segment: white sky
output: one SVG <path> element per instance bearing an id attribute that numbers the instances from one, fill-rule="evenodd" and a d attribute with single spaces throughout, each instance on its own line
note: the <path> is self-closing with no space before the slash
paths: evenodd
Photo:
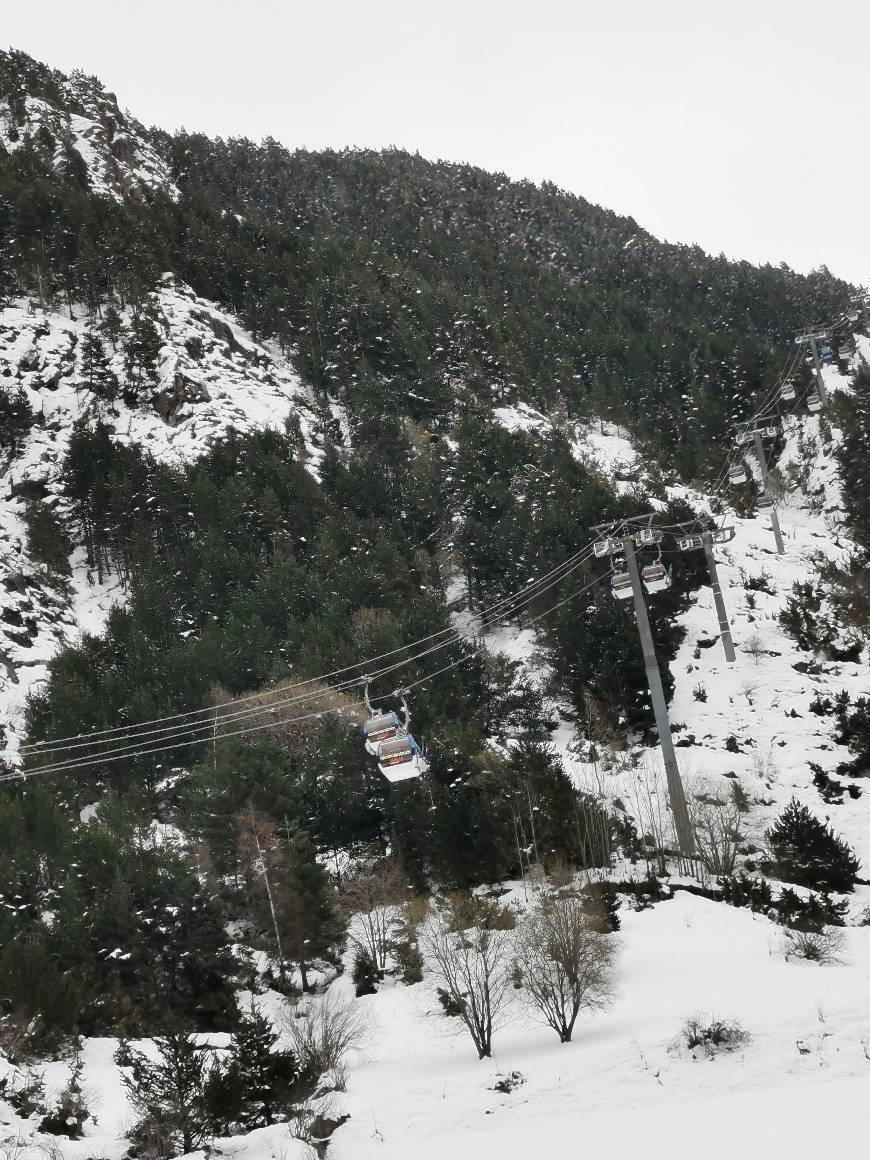
<path id="1" fill-rule="evenodd" d="M 1 40 L 67 72 L 76 66 L 98 75 L 143 122 L 225 136 L 274 137 L 291 147 L 397 146 L 538 181 L 547 179 L 639 221 L 660 237 L 755 261 L 785 261 L 802 272 L 825 262 L 834 273 L 855 281 L 870 280 L 867 215 L 870 170 L 868 58 L 870 51 L 870 2 L 860 0 L 413 0 L 0 0 Z"/>

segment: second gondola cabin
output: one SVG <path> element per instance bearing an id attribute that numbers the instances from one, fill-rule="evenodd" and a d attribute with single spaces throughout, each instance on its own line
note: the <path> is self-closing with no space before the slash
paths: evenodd
<path id="1" fill-rule="evenodd" d="M 400 730 L 401 723 L 397 714 L 391 711 L 386 713 L 376 714 L 372 716 L 364 723 L 363 728 L 366 748 L 373 756 L 377 756 L 378 746 L 383 741 L 396 737 Z"/>
<path id="2" fill-rule="evenodd" d="M 613 596 L 619 599 L 628 599 L 632 597 L 633 593 L 631 578 L 629 572 L 620 572 L 613 575 L 611 579 L 611 589 Z"/>
<path id="3" fill-rule="evenodd" d="M 641 572 L 641 578 L 647 590 L 651 593 L 663 591 L 670 586 L 671 580 L 669 570 L 660 561 L 644 567 Z"/>

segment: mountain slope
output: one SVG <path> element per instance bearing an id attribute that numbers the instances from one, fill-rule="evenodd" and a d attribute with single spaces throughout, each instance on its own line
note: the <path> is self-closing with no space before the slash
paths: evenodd
<path id="1" fill-rule="evenodd" d="M 247 1156 L 306 1155 L 338 1123 L 330 1155 L 514 1155 L 586 1144 L 672 1155 L 674 1116 L 721 1154 L 816 1155 L 822 1139 L 844 1156 L 863 1155 L 858 1085 L 866 1070 L 870 817 L 865 783 L 870 752 L 867 617 L 839 599 L 838 584 L 863 558 L 841 513 L 863 505 L 840 449 L 861 443 L 849 404 L 863 401 L 870 340 L 824 372 L 833 403 L 818 417 L 802 409 L 812 372 L 791 341 L 808 318 L 831 319 L 846 345 L 846 287 L 823 270 L 807 278 L 660 243 L 628 220 L 562 192 L 392 151 L 316 154 L 144 129 L 92 78 L 62 76 L 20 54 L 0 54 L 0 720 L 8 734 L 0 790 L 0 1109 L 20 1155 L 52 1145 L 42 1120 L 70 1079 L 69 1047 L 82 1039 L 83 1087 L 100 1091 L 69 1156 L 122 1158 L 133 1134 L 172 1156 L 187 1150 L 171 1099 L 140 1126 L 123 1080 L 141 1084 L 148 1065 L 129 1052 L 187 1051 L 223 1088 L 196 1079 L 190 1108 L 202 1140 Z M 529 1022 L 528 989 L 514 976 L 491 1060 L 455 1035 L 466 994 L 439 998 L 438 964 L 424 938 L 445 906 L 471 938 L 504 935 L 503 967 L 541 894 L 582 900 L 585 931 L 617 942 L 617 985 L 607 1010 L 583 1013 L 572 1046 Z M 720 828 L 732 861 L 678 857 L 633 611 L 610 593 L 612 559 L 593 555 L 594 526 L 652 511 L 674 583 L 646 601 L 690 806 Z M 341 1003 L 369 1023 L 366 1041 L 336 1060 L 318 1051 L 265 1111 L 259 1086 L 273 1053 L 260 1027 L 257 1083 L 224 1070 L 256 1005 L 300 1051 L 317 1013 Z M 832 823 L 862 864 L 841 894 L 820 874 L 791 883 L 767 833 L 792 796 Z M 780 557 L 751 493 L 724 487 L 731 422 L 761 409 L 783 426 L 770 455 L 786 549 Z M 391 786 L 361 742 L 367 701 L 396 712 L 405 700 L 427 773 Z M 736 534 L 717 554 L 738 660 L 724 663 L 703 556 L 678 551 L 672 532 L 722 521 Z M 674 1041 L 695 1009 L 744 1023 L 750 1037 L 711 1063 Z M 831 950 L 833 963 L 799 961 L 797 938 Z M 772 402 L 787 375 L 799 388 L 793 408 Z M 380 964 L 360 932 L 367 924 L 384 939 Z M 45 1062 L 47 1093 L 31 1082 L 28 1060 Z"/>
<path id="2" fill-rule="evenodd" d="M 5 593 L 0 645 L 5 682 L 0 717 L 13 751 L 27 694 L 46 677 L 48 661 L 62 643 L 103 627 L 110 606 L 124 596 L 120 577 L 99 575 L 80 548 L 73 556 L 69 590 L 46 577 L 44 566 L 29 553 L 24 518 L 27 499 L 38 499 L 65 520 L 70 519 L 61 473 L 75 424 L 100 420 L 113 438 L 167 464 L 190 463 L 230 433 L 272 428 L 283 431 L 289 418 L 298 423 L 306 459 L 315 476 L 323 451 L 315 442 L 321 419 L 315 401 L 278 350 L 255 342 L 237 321 L 168 276 L 144 305 L 155 316 L 160 336 L 159 363 L 147 406 L 128 406 L 122 397 L 109 402 L 83 384 L 82 347 L 88 320 L 38 312 L 23 302 L 13 302 L 0 312 L 0 375 L 15 385 L 39 419 L 5 464 L 0 482 L 0 527 L 5 549 L 0 560 L 0 585 Z M 119 377 L 124 378 L 124 348 L 134 316 L 129 310 L 121 317 L 110 364 Z"/>

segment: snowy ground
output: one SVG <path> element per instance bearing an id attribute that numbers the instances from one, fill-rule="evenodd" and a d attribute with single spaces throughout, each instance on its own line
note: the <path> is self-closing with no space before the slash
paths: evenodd
<path id="1" fill-rule="evenodd" d="M 334 1135 L 331 1160 L 403 1159 L 411 1155 L 440 1160 L 472 1155 L 477 1160 L 516 1160 L 533 1156 L 643 1156 L 650 1160 L 699 1155 L 716 1160 L 816 1160 L 823 1148 L 841 1160 L 865 1160 L 867 1152 L 867 1094 L 870 1089 L 870 1060 L 864 1052 L 870 1030 L 870 928 L 848 929 L 842 964 L 822 967 L 782 958 L 781 930 L 762 917 L 682 893 L 648 911 L 621 911 L 618 996 L 609 1010 L 579 1020 L 574 1044 L 561 1045 L 551 1029 L 535 1024 L 517 1003 L 506 1026 L 494 1037 L 494 1059 L 479 1062 L 468 1035 L 442 1013 L 430 984 L 386 986 L 376 995 L 358 1001 L 370 1007 L 372 1025 L 367 1058 L 352 1068 L 345 1105 L 352 1118 Z M 685 1019 L 698 1011 L 739 1021 L 751 1038 L 738 1051 L 710 1060 L 671 1048 Z M 491 1090 L 497 1077 L 518 1069 L 527 1081 L 506 1096 Z"/>
<path id="2" fill-rule="evenodd" d="M 616 992 L 609 1009 L 580 1017 L 572 1044 L 561 1045 L 552 1030 L 536 1021 L 516 995 L 494 1037 L 493 1058 L 481 1061 L 460 1022 L 443 1015 L 430 974 L 410 988 L 388 978 L 377 994 L 353 1001 L 365 1007 L 369 1030 L 361 1050 L 351 1058 L 346 1092 L 330 1096 L 329 1115 L 350 1114 L 329 1145 L 331 1160 L 406 1160 L 409 1155 L 442 1160 L 468 1155 L 486 1160 L 523 1160 L 532 1155 L 642 1155 L 651 1160 L 700 1155 L 717 1160 L 816 1160 L 823 1147 L 840 1160 L 865 1160 L 870 1053 L 870 927 L 846 928 L 839 962 L 824 966 L 784 958 L 782 930 L 762 916 L 680 892 L 644 912 L 621 908 Z M 136 1118 L 113 1060 L 116 1040 L 92 1038 L 82 1045 L 83 1081 L 96 1122 L 88 1121 L 82 1141 L 61 1140 L 38 1133 L 36 1117 L 24 1122 L 0 1099 L 0 1140 L 17 1141 L 16 1160 L 35 1160 L 53 1147 L 70 1160 L 121 1160 L 127 1145 L 123 1137 Z M 291 1134 L 292 1126 L 280 1125 L 217 1143 L 218 1153 L 250 1160 L 308 1160 L 314 1153 Z M 683 1021 L 696 1014 L 737 1021 L 750 1036 L 739 1048 L 711 1059 L 678 1043 Z M 60 1061 L 43 1067 L 49 1101 L 68 1081 L 70 1064 Z M 507 1095 L 492 1090 L 496 1080 L 516 1070 L 524 1081 Z M 281 999 L 272 992 L 259 1001 L 281 1026 Z M 332 987 L 349 998 L 353 988 L 345 974 Z M 216 1049 L 226 1045 L 225 1035 L 203 1038 Z"/>

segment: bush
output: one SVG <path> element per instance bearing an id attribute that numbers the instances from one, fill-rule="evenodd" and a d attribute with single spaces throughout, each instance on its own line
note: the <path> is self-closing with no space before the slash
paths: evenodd
<path id="1" fill-rule="evenodd" d="M 839 962 L 844 940 L 842 932 L 837 930 L 811 931 L 789 930 L 785 932 L 783 942 L 784 956 L 787 962 L 792 956 L 823 965 Z"/>
<path id="2" fill-rule="evenodd" d="M 10 1088 L 9 1083 L 9 1075 L 0 1082 L 0 1096 L 22 1117 L 27 1118 L 35 1112 L 44 1110 L 45 1083 L 42 1073 L 28 1067 L 18 1079 L 13 1075 L 13 1081 Z"/>
<path id="3" fill-rule="evenodd" d="M 84 1134 L 83 1127 L 90 1114 L 81 1085 L 82 1062 L 76 1059 L 67 1086 L 60 1092 L 54 1105 L 43 1118 L 40 1124 L 40 1130 L 49 1134 L 66 1136 L 72 1139 L 78 1139 Z"/>
<path id="4" fill-rule="evenodd" d="M 787 634 L 793 638 L 802 651 L 815 651 L 828 648 L 836 637 L 836 629 L 822 614 L 823 594 L 821 589 L 808 582 L 798 582 L 793 586 L 792 595 L 786 601 L 785 607 L 779 616 L 780 623 Z"/>
<path id="5" fill-rule="evenodd" d="M 842 926 L 848 906 L 847 902 L 836 902 L 826 894 L 819 896 L 811 893 L 808 898 L 803 898 L 796 892 L 785 886 L 774 904 L 777 920 L 785 925 L 797 930 L 806 931 L 821 931 L 827 925 Z"/>
<path id="6" fill-rule="evenodd" d="M 618 890 L 613 882 L 596 882 L 585 884 L 580 891 L 584 910 L 591 926 L 600 933 L 611 933 L 620 930 L 619 905 Z"/>
<path id="7" fill-rule="evenodd" d="M 313 998 L 303 1008 L 301 1004 L 287 1020 L 287 1027 L 303 1076 L 312 1081 L 327 1072 L 340 1067 L 348 1052 L 361 1046 L 367 1034 L 368 1024 L 363 1008 L 331 990 L 319 997 Z"/>
<path id="8" fill-rule="evenodd" d="M 485 930 L 512 930 L 516 925 L 516 916 L 515 912 L 499 903 L 497 899 L 484 897 L 467 891 L 453 891 L 448 895 L 446 916 L 452 931 L 456 932 L 475 927 Z"/>
<path id="9" fill-rule="evenodd" d="M 712 1018 L 696 1014 L 688 1018 L 684 1024 L 679 1038 L 693 1054 L 699 1050 L 708 1058 L 713 1058 L 717 1053 L 733 1050 L 748 1040 L 748 1034 L 738 1022 Z"/>
<path id="10" fill-rule="evenodd" d="M 441 987 L 436 987 L 436 995 L 445 1015 L 450 1018 L 462 1016 L 465 1009 L 465 1004 L 463 998 L 454 998 L 453 994 Z"/>
<path id="11" fill-rule="evenodd" d="M 835 710 L 837 725 L 834 739 L 840 744 L 845 744 L 854 756 L 852 761 L 841 763 L 837 768 L 837 772 L 852 777 L 870 777 L 870 697 L 858 697 L 852 705 L 848 692 L 844 690 L 837 696 Z"/>
<path id="12" fill-rule="evenodd" d="M 362 948 L 357 951 L 354 961 L 352 976 L 352 980 L 355 986 L 355 996 L 359 997 L 376 993 L 381 976 L 368 949 Z"/>
<path id="13" fill-rule="evenodd" d="M 754 592 L 763 592 L 770 595 L 775 595 L 776 591 L 773 581 L 770 574 L 766 569 L 762 568 L 762 572 L 757 575 L 746 575 L 744 581 L 744 587 L 748 590 Z"/>
<path id="14" fill-rule="evenodd" d="M 853 890 L 860 863 L 854 853 L 845 841 L 834 834 L 828 825 L 820 821 L 803 805 L 793 798 L 768 832 L 768 839 L 778 875 L 785 880 L 811 888 L 846 892 Z"/>

